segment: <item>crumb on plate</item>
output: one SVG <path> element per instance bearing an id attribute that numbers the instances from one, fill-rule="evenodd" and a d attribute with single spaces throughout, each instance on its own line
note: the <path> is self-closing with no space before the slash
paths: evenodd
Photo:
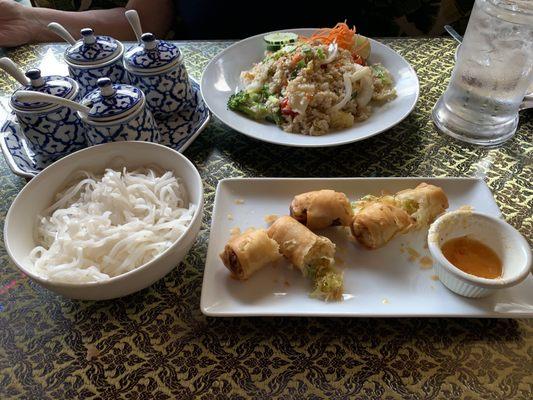
<path id="1" fill-rule="evenodd" d="M 432 267 L 433 263 L 433 262 L 432 258 L 427 256 L 423 256 L 419 261 L 422 270 L 423 269 L 429 269 Z"/>
<path id="2" fill-rule="evenodd" d="M 410 247 L 407 247 L 407 251 L 410 257 L 409 256 L 409 261 L 412 262 L 417 260 L 420 256 L 420 254 L 414 249 Z"/>
<path id="3" fill-rule="evenodd" d="M 264 217 L 264 221 L 268 224 L 271 224 L 275 222 L 279 217 L 278 215 L 274 214 L 269 214 Z"/>
<path id="4" fill-rule="evenodd" d="M 241 231 L 239 227 L 235 227 L 230 229 L 230 235 L 232 236 L 236 236 L 240 235 Z"/>

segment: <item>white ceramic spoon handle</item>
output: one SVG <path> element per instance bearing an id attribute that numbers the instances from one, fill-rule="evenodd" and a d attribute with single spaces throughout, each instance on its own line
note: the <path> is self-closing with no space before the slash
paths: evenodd
<path id="1" fill-rule="evenodd" d="M 21 90 L 16 92 L 15 92 L 13 96 L 17 100 L 25 102 L 44 102 L 56 104 L 68 107 L 77 111 L 79 111 L 85 114 L 89 114 L 90 108 L 76 102 L 56 96 L 44 93 L 33 91 Z"/>
<path id="2" fill-rule="evenodd" d="M 74 38 L 63 26 L 56 22 L 50 22 L 47 27 L 67 42 L 72 45 L 77 42 Z"/>
<path id="3" fill-rule="evenodd" d="M 2 69 L 12 77 L 16 80 L 23 85 L 28 85 L 29 82 L 24 73 L 20 69 L 11 59 L 3 56 L 0 60 L 0 69 Z"/>
<path id="4" fill-rule="evenodd" d="M 125 11 L 125 15 L 136 36 L 138 42 L 141 42 L 142 30 L 139 16 L 136 10 L 132 9 Z"/>

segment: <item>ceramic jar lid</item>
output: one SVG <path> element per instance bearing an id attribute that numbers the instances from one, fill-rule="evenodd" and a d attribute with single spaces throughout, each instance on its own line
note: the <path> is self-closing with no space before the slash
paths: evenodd
<path id="1" fill-rule="evenodd" d="M 41 71 L 38 69 L 30 69 L 25 74 L 29 80 L 29 84 L 19 87 L 14 93 L 20 90 L 26 90 L 35 91 L 68 99 L 73 99 L 77 93 L 77 85 L 71 78 L 57 75 L 41 76 Z M 53 104 L 44 102 L 24 102 L 17 100 L 12 95 L 11 102 L 11 106 L 17 110 L 28 111 L 37 111 L 51 107 L 57 107 Z"/>
<path id="2" fill-rule="evenodd" d="M 124 56 L 124 64 L 127 70 L 142 73 L 152 73 L 164 70 L 173 66 L 181 60 L 181 53 L 178 47 L 170 42 L 162 40 L 157 40 L 152 33 L 144 33 L 141 37 L 141 42 L 127 50 Z"/>
<path id="3" fill-rule="evenodd" d="M 98 122 L 105 122 L 123 118 L 133 113 L 143 105 L 144 95 L 141 90 L 133 86 L 125 84 L 113 84 L 109 78 L 99 78 L 97 82 L 98 89 L 93 90 L 83 98 L 81 103 L 91 108 L 88 114 L 88 119 Z"/>
<path id="4" fill-rule="evenodd" d="M 79 40 L 65 51 L 65 57 L 67 62 L 78 65 L 84 65 L 101 64 L 111 60 L 120 55 L 123 49 L 123 45 L 112 37 L 106 36 L 95 36 L 91 28 L 83 28 L 80 32 L 82 36 L 82 40 Z"/>

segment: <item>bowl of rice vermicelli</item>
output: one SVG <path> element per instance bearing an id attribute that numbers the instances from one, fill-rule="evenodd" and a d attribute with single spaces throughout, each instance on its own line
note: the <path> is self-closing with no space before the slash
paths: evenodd
<path id="1" fill-rule="evenodd" d="M 200 230 L 203 207 L 203 186 L 198 171 L 188 159 L 172 149 L 150 142 L 115 142 L 92 147 L 75 153 L 56 162 L 44 170 L 24 187 L 12 204 L 5 220 L 4 236 L 7 252 L 17 267 L 36 282 L 57 293 L 74 299 L 101 300 L 115 298 L 127 295 L 147 287 L 167 274 L 182 261 L 192 246 Z"/>

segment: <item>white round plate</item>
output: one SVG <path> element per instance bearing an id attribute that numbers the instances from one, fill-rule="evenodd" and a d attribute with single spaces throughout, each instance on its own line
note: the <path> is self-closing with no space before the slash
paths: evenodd
<path id="1" fill-rule="evenodd" d="M 228 109 L 227 104 L 229 96 L 235 92 L 239 84 L 239 78 L 241 71 L 250 69 L 252 65 L 263 59 L 265 48 L 263 38 L 265 34 L 261 34 L 243 40 L 230 46 L 213 58 L 204 71 L 201 82 L 201 92 L 205 102 L 213 113 L 223 122 L 232 128 L 248 136 L 267 142 L 289 146 L 310 147 L 334 146 L 362 140 L 375 135 L 388 129 L 397 124 L 410 114 L 416 104 L 419 93 L 419 83 L 415 71 L 404 58 L 387 46 L 371 39 L 371 50 L 370 63 L 380 63 L 390 71 L 394 78 L 397 94 L 397 98 L 382 106 L 374 108 L 373 114 L 365 121 L 357 123 L 351 128 L 335 131 L 322 136 L 311 136 L 284 132 L 281 128 L 272 123 L 255 121 Z M 317 29 L 289 29 L 284 31 L 309 36 Z"/>

